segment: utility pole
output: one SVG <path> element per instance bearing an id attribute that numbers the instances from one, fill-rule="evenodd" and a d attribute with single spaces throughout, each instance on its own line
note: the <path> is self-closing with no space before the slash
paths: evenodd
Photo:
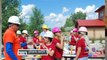
<path id="1" fill-rule="evenodd" d="M 107 0 L 105 0 L 105 17 L 106 29 L 107 31 Z M 107 35 L 105 38 L 105 60 L 107 60 Z"/>
<path id="2" fill-rule="evenodd" d="M 0 60 L 2 59 L 1 57 L 2 53 L 1 55 L 2 46 L 2 42 L 1 44 L 2 40 L 2 5 L 1 0 L 0 1 Z"/>

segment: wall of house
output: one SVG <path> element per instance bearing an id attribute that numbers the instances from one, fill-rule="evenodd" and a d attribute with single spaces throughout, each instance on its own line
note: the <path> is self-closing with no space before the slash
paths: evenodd
<path id="1" fill-rule="evenodd" d="M 91 39 L 93 38 L 98 39 L 103 38 L 104 40 L 105 36 L 105 28 L 104 27 L 100 28 L 102 27 L 98 28 L 93 28 L 95 27 L 91 28 L 88 28 L 88 34 Z"/>

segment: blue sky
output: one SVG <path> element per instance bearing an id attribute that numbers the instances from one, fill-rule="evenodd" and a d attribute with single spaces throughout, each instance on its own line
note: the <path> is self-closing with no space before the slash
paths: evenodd
<path id="1" fill-rule="evenodd" d="M 103 0 L 91 0 L 93 1 L 89 0 L 21 0 L 20 10 L 21 12 L 27 14 L 24 15 L 22 16 L 26 16 L 29 17 L 32 13 L 30 9 L 30 7 L 36 7 L 41 10 L 41 12 L 44 16 L 45 24 L 49 25 L 49 27 L 53 27 L 52 28 L 56 26 L 60 26 L 59 27 L 63 26 L 65 22 L 67 17 L 69 17 L 71 13 L 74 13 L 80 11 L 87 13 L 88 17 L 87 15 L 87 19 L 91 19 L 89 18 L 96 16 L 94 15 L 98 15 L 93 12 L 99 7 L 105 4 L 105 1 Z M 28 7 L 29 5 L 29 9 L 25 7 Z M 27 9 L 28 11 L 27 12 L 28 13 L 26 13 L 26 11 Z M 28 20 L 30 19 L 26 19 L 24 20 Z"/>

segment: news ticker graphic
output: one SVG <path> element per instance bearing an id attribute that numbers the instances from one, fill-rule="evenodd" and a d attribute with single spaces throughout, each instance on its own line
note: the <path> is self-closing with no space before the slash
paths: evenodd
<path id="1" fill-rule="evenodd" d="M 18 55 L 39 55 L 37 54 L 42 55 L 47 55 L 48 53 L 46 49 L 19 49 L 18 51 Z"/>

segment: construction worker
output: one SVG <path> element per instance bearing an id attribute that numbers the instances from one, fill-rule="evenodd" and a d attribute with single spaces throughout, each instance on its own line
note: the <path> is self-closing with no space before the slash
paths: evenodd
<path id="1" fill-rule="evenodd" d="M 48 26 L 46 25 L 42 25 L 42 30 L 43 30 L 40 34 L 40 36 L 44 37 L 44 35 L 48 32 L 50 32 Z"/>
<path id="2" fill-rule="evenodd" d="M 73 30 L 70 31 L 69 43 L 70 43 L 73 35 Z"/>
<path id="3" fill-rule="evenodd" d="M 39 32 L 40 31 L 36 30 L 34 32 L 33 42 L 34 42 L 36 46 L 39 46 L 40 41 L 39 38 Z M 35 48 L 36 48 L 36 47 L 35 46 Z"/>
<path id="4" fill-rule="evenodd" d="M 27 49 L 27 41 L 26 37 L 28 36 L 28 31 L 27 30 L 23 30 L 22 33 L 22 37 L 20 38 L 20 42 L 21 46 L 23 49 Z"/>
<path id="5" fill-rule="evenodd" d="M 79 39 L 78 30 L 79 29 L 75 28 L 72 30 L 73 32 L 71 36 L 71 40 L 69 44 L 70 44 L 70 51 L 71 49 L 70 54 L 72 54 L 72 53 L 76 48 L 75 49 L 76 43 L 76 41 Z"/>
<path id="6" fill-rule="evenodd" d="M 35 29 L 34 34 L 33 41 L 35 50 L 36 49 L 40 49 L 40 44 L 42 43 L 39 39 L 39 32 L 40 31 L 36 30 Z M 36 55 L 36 60 L 40 60 L 41 58 L 41 56 L 40 55 Z"/>
<path id="7" fill-rule="evenodd" d="M 21 36 L 21 31 L 19 29 L 16 33 L 18 38 L 22 37 Z"/>
<path id="8" fill-rule="evenodd" d="M 88 60 L 88 50 L 86 49 L 87 47 L 84 36 L 84 32 L 81 30 L 81 26 L 79 29 L 79 38 L 76 42 L 76 58 L 75 56 L 74 60 Z"/>
<path id="9" fill-rule="evenodd" d="M 44 45 L 43 43 L 41 48 L 43 49 L 47 49 L 48 53 L 48 55 L 42 56 L 41 60 L 54 60 L 55 47 L 55 46 L 52 42 L 53 37 L 53 33 L 51 32 L 46 32 L 48 33 L 44 35 L 44 39 L 45 43 Z"/>
<path id="10" fill-rule="evenodd" d="M 85 49 L 89 50 L 90 44 L 88 35 L 88 31 L 86 27 L 80 27 L 79 29 L 80 33 L 81 31 L 83 35 L 86 43 L 87 48 Z"/>
<path id="11" fill-rule="evenodd" d="M 21 49 L 20 43 L 16 35 L 16 33 L 18 29 L 20 24 L 19 19 L 19 17 L 15 16 L 11 16 L 8 20 L 9 27 L 8 28 L 5 32 L 3 37 L 4 49 L 5 60 L 21 60 L 21 56 L 18 55 L 17 52 L 18 54 L 18 49 Z"/>
<path id="12" fill-rule="evenodd" d="M 53 41 L 53 43 L 56 47 L 54 57 L 55 59 L 53 60 L 61 60 L 63 52 L 64 42 L 64 38 L 61 33 L 61 29 L 57 27 L 56 27 L 52 29 L 53 34 L 54 32 L 54 37 L 52 43 Z"/>

